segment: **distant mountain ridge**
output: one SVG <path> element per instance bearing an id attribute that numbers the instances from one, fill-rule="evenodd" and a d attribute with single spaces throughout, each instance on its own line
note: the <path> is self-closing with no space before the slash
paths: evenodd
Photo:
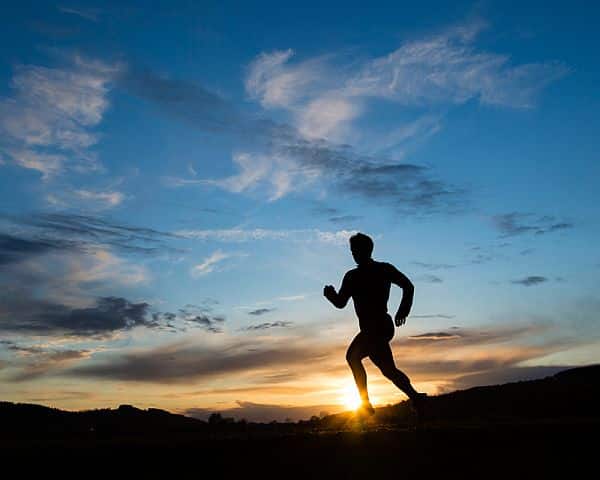
<path id="1" fill-rule="evenodd" d="M 515 382 L 499 385 L 474 387 L 428 398 L 426 409 L 426 422 L 447 423 L 483 423 L 550 420 L 571 420 L 600 419 L 600 365 L 591 365 L 562 371 L 554 375 L 539 379 Z M 402 425 L 410 422 L 413 414 L 407 401 L 392 406 L 377 408 L 375 417 L 378 422 Z M 348 413 L 342 413 L 323 418 L 323 424 L 330 428 L 340 428 L 348 419 Z"/>
<path id="2" fill-rule="evenodd" d="M 600 415 L 598 405 L 600 398 L 600 364 L 566 370 L 547 378 L 490 386 L 483 386 L 430 397 L 427 406 L 427 420 L 433 422 L 479 422 L 532 421 L 542 419 L 598 419 Z M 208 422 L 154 408 L 142 410 L 129 405 L 122 405 L 116 409 L 102 409 L 73 412 L 32 404 L 0 402 L 0 435 L 7 436 L 90 434 L 137 434 L 150 433 L 154 435 L 165 433 L 232 431 L 240 430 L 274 428 L 274 423 L 252 424 L 224 419 L 216 415 Z M 342 429 L 353 416 L 351 411 L 291 424 L 277 424 L 284 430 L 286 426 L 292 431 L 299 428 Z M 410 422 L 413 414 L 407 401 L 392 406 L 377 408 L 372 422 L 384 424 L 402 425 Z"/>

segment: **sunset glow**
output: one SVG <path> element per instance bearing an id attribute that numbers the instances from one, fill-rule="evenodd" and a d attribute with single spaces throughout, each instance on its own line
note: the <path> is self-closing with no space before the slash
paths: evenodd
<path id="1" fill-rule="evenodd" d="M 598 316 L 600 165 L 598 30 L 590 21 L 595 5 L 573 13 L 568 2 L 542 8 L 497 2 L 459 3 L 443 2 L 331 3 L 161 2 L 81 2 L 15 2 L 3 10 L 0 49 L 0 400 L 41 404 L 76 410 L 131 405 L 161 408 L 205 419 L 213 412 L 250 420 L 299 419 L 356 408 L 361 404 L 346 358 L 347 347 L 360 329 L 351 301 L 339 310 L 323 298 L 324 285 L 339 287 L 346 272 L 355 267 L 347 239 L 360 230 L 375 239 L 373 258 L 393 264 L 415 284 L 414 304 L 405 325 L 396 328 L 391 346 L 396 363 L 419 389 L 432 395 L 475 386 L 543 377 L 567 367 L 597 362 L 600 343 Z M 397 403 L 407 398 L 366 358 L 370 398 L 375 406 Z M 398 310 L 403 292 L 393 285 L 388 303 L 391 316 Z"/>
<path id="2" fill-rule="evenodd" d="M 349 410 L 356 410 L 361 404 L 361 400 L 355 385 L 352 384 L 345 387 L 341 394 L 340 400 L 342 405 L 344 409 Z"/>

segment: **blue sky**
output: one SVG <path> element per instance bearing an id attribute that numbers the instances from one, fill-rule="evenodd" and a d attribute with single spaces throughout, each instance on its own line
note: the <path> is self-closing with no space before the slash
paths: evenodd
<path id="1" fill-rule="evenodd" d="M 353 266 L 346 239 L 357 230 L 375 238 L 375 258 L 393 263 L 414 281 L 416 293 L 412 316 L 392 341 L 397 362 L 421 388 L 432 393 L 478 384 L 541 376 L 558 368 L 598 361 L 597 285 L 600 261 L 594 242 L 600 232 L 597 211 L 599 82 L 597 8 L 584 3 L 527 2 L 516 5 L 493 2 L 348 3 L 310 3 L 158 2 L 150 8 L 143 2 L 21 2 L 6 9 L 0 35 L 0 278 L 2 289 L 0 369 L 2 399 L 77 408 L 133 403 L 202 415 L 217 408 L 247 418 L 292 418 L 343 408 L 353 391 L 343 352 L 358 327 L 351 308 L 335 312 L 322 296 L 323 284 L 339 284 L 344 272 Z M 376 404 L 404 398 L 368 367 Z M 401 291 L 393 290 L 390 311 L 397 309 Z"/>

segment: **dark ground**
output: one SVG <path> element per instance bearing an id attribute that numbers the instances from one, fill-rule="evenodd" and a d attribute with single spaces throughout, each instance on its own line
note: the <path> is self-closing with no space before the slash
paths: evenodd
<path id="1" fill-rule="evenodd" d="M 81 472 L 101 474 L 121 474 L 126 473 L 172 475 L 176 472 L 188 472 L 197 477 L 233 478 L 241 474 L 250 478 L 399 478 L 406 475 L 423 477 L 444 476 L 535 478 L 585 474 L 585 478 L 596 478 L 598 466 L 598 422 L 568 423 L 520 424 L 465 428 L 457 427 L 426 428 L 422 431 L 392 430 L 285 435 L 260 438 L 214 439 L 199 438 L 191 434 L 168 438 L 131 437 L 86 439 L 77 438 L 38 442 L 34 440 L 16 445 L 2 445 L 3 471 L 12 471 L 11 464 L 18 470 L 47 475 L 51 473 L 68 476 Z"/>
<path id="2" fill-rule="evenodd" d="M 346 413 L 304 422 L 281 424 L 251 424 L 218 418 L 208 423 L 158 410 L 141 410 L 125 406 L 115 410 L 98 410 L 86 412 L 65 412 L 32 405 L 0 403 L 0 453 L 4 472 L 68 476 L 96 474 L 123 475 L 187 476 L 215 478 L 340 478 L 384 478 L 449 476 L 531 478 L 583 475 L 587 478 L 597 478 L 600 459 L 598 445 L 600 385 L 600 366 L 569 370 L 545 379 L 490 387 L 481 387 L 432 398 L 428 410 L 429 418 L 421 428 L 415 428 L 414 415 L 405 403 L 380 409 L 371 420 L 361 421 Z"/>

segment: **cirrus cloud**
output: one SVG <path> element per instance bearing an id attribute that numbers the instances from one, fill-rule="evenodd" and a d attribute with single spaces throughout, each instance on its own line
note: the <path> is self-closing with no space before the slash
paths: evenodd
<path id="1" fill-rule="evenodd" d="M 0 100 L 0 149 L 15 165 L 39 171 L 45 180 L 67 169 L 79 171 L 97 170 L 101 167 L 90 148 L 99 141 L 99 136 L 93 130 L 101 121 L 109 105 L 108 95 L 111 85 L 121 70 L 121 65 L 87 59 L 80 56 L 73 56 L 65 66 L 52 68 L 36 65 L 17 65 L 11 84 L 12 95 Z"/>

